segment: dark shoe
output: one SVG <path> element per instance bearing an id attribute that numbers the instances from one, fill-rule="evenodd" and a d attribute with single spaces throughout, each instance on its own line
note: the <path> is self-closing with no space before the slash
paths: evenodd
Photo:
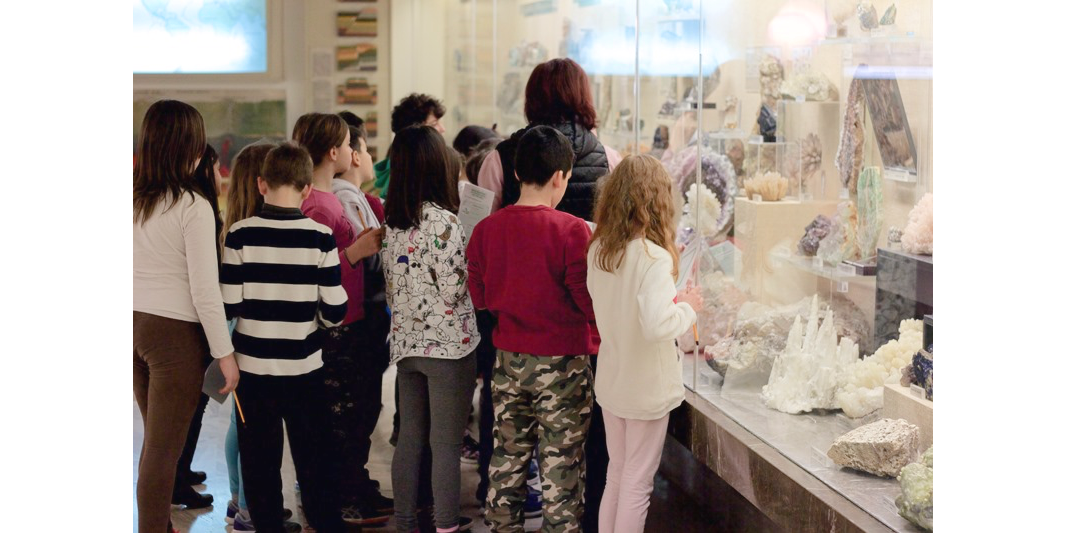
<path id="1" fill-rule="evenodd" d="M 240 510 L 237 504 L 231 500 L 228 502 L 225 522 L 231 525 L 235 524 L 236 517 Z M 293 511 L 289 509 L 283 509 L 282 520 L 289 520 L 293 515 Z"/>
<path id="2" fill-rule="evenodd" d="M 390 515 L 394 514 L 394 500 L 383 496 L 378 492 L 372 492 L 361 499 L 359 503 L 360 510 L 366 509 L 375 511 L 380 514 Z"/>
<path id="3" fill-rule="evenodd" d="M 464 464 L 478 464 L 479 456 L 479 443 L 468 434 L 464 436 L 461 448 L 460 462 Z"/>
<path id="4" fill-rule="evenodd" d="M 178 489 L 172 496 L 172 505 L 183 505 L 188 509 L 199 509 L 212 506 L 213 502 L 213 496 L 209 494 L 200 494 L 187 485 Z"/>
<path id="5" fill-rule="evenodd" d="M 358 525 L 362 527 L 383 527 L 389 520 L 389 515 L 384 515 L 373 510 L 369 509 L 362 510 L 353 505 L 349 505 L 342 508 L 342 519 L 349 524 Z"/>
<path id="6" fill-rule="evenodd" d="M 200 471 L 189 471 L 182 477 L 187 484 L 192 485 L 201 485 L 205 483 L 207 478 L 207 473 Z"/>
<path id="7" fill-rule="evenodd" d="M 233 527 L 233 531 L 245 533 L 253 533 L 256 531 L 255 526 L 251 519 L 243 513 L 238 513 L 235 517 Z M 292 516 L 292 511 L 288 509 L 283 509 L 283 527 L 286 533 L 300 533 L 304 529 L 299 523 L 288 521 Z"/>

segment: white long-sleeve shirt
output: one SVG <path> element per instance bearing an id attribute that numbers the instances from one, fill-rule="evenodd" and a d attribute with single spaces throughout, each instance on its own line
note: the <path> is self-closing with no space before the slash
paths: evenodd
<path id="1" fill-rule="evenodd" d="M 599 240 L 593 242 L 587 255 L 588 273 L 587 287 L 591 296 L 601 340 L 595 383 L 596 401 L 606 410 L 618 417 L 642 420 L 656 420 L 666 415 L 683 401 L 682 362 L 677 352 L 674 339 L 692 327 L 697 315 L 688 303 L 673 303 L 677 293 L 672 275 L 673 263 L 669 252 L 647 240 L 635 239 L 626 246 L 621 265 L 611 274 L 599 268 L 596 257 L 600 247 Z"/>
<path id="2" fill-rule="evenodd" d="M 142 224 L 133 222 L 133 310 L 167 318 L 191 322 L 198 322 L 203 326 L 212 356 L 218 359 L 234 352 L 225 316 L 219 280 L 214 216 L 208 201 L 197 194 L 183 194 L 171 208 L 169 200 L 158 204 L 152 216 Z"/>

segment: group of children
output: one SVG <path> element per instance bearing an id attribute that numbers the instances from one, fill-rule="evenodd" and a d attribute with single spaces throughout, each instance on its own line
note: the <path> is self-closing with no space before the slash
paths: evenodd
<path id="1" fill-rule="evenodd" d="M 344 531 L 346 521 L 364 525 L 386 522 L 393 502 L 382 496 L 366 469 L 371 434 L 380 414 L 382 376 L 388 364 L 388 313 L 383 295 L 384 280 L 378 255 L 384 214 L 380 200 L 359 190 L 361 184 L 373 178 L 371 159 L 366 146 L 366 132 L 358 117 L 327 114 L 302 115 L 294 129 L 293 142 L 278 145 L 256 144 L 245 148 L 235 159 L 227 213 L 221 281 L 227 317 L 236 321 L 232 339 L 245 386 L 239 389 L 246 419 L 237 426 L 239 473 L 231 476 L 231 491 L 235 496 L 226 513 L 237 531 L 299 531 L 299 524 L 287 521 L 292 511 L 282 509 L 280 471 L 283 419 L 287 430 L 306 517 L 318 531 Z"/>
<path id="2" fill-rule="evenodd" d="M 679 256 L 674 241 L 673 182 L 655 158 L 637 155 L 623 160 L 601 183 L 595 209 L 595 232 L 584 220 L 555 209 L 567 191 L 574 155 L 570 140 L 550 126 L 530 127 L 515 148 L 514 167 L 520 190 L 517 201 L 477 224 L 469 240 L 457 216 L 463 161 L 445 142 L 437 125 L 424 122 L 397 130 L 381 179 L 367 150 L 365 129 L 357 116 L 311 113 L 298 119 L 291 142 L 247 146 L 235 159 L 222 237 L 221 289 L 240 376 L 241 423 L 234 422 L 238 453 L 229 453 L 233 499 L 227 513 L 238 531 L 299 531 L 281 497 L 282 421 L 288 434 L 305 516 L 316 532 L 344 531 L 346 522 L 375 526 L 395 514 L 397 531 L 419 530 L 421 466 L 428 463 L 435 528 L 443 533 L 470 529 L 471 519 L 459 515 L 461 449 L 476 382 L 477 348 L 489 331 L 476 312 L 492 318 L 491 344 L 497 352 L 488 384 L 493 415 L 486 516 L 495 532 L 522 532 L 529 464 L 538 455 L 542 478 L 544 532 L 580 531 L 585 475 L 584 446 L 595 400 L 603 409 L 610 461 L 599 524 L 606 531 L 641 531 L 666 431 L 667 412 L 681 404 L 681 370 L 673 339 L 692 327 L 702 302 L 697 291 L 675 291 Z M 399 434 L 392 466 L 393 500 L 383 497 L 366 470 L 371 434 L 381 411 L 382 376 L 389 364 L 397 364 Z M 374 179 L 385 186 L 386 203 L 360 189 Z"/>

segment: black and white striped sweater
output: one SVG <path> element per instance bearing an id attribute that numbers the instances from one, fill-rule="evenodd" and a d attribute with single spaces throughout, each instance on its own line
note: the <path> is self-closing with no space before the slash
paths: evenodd
<path id="1" fill-rule="evenodd" d="M 347 297 L 341 283 L 341 272 L 336 242 L 329 228 L 304 216 L 299 209 L 277 207 L 265 203 L 260 215 L 234 223 L 226 237 L 220 279 L 227 318 L 238 319 L 232 340 L 240 370 L 259 375 L 290 376 L 306 374 L 322 366 L 322 347 L 325 331 L 319 327 L 336 327 L 345 318 Z"/>

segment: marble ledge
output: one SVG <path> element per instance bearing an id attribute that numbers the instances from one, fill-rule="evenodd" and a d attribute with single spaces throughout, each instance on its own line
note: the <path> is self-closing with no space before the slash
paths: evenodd
<path id="1" fill-rule="evenodd" d="M 669 433 L 693 454 L 696 460 L 706 465 L 768 518 L 788 531 L 807 532 L 888 532 L 892 530 L 865 511 L 845 498 L 732 420 L 709 402 L 692 391 L 686 390 L 686 402 L 670 416 Z"/>

